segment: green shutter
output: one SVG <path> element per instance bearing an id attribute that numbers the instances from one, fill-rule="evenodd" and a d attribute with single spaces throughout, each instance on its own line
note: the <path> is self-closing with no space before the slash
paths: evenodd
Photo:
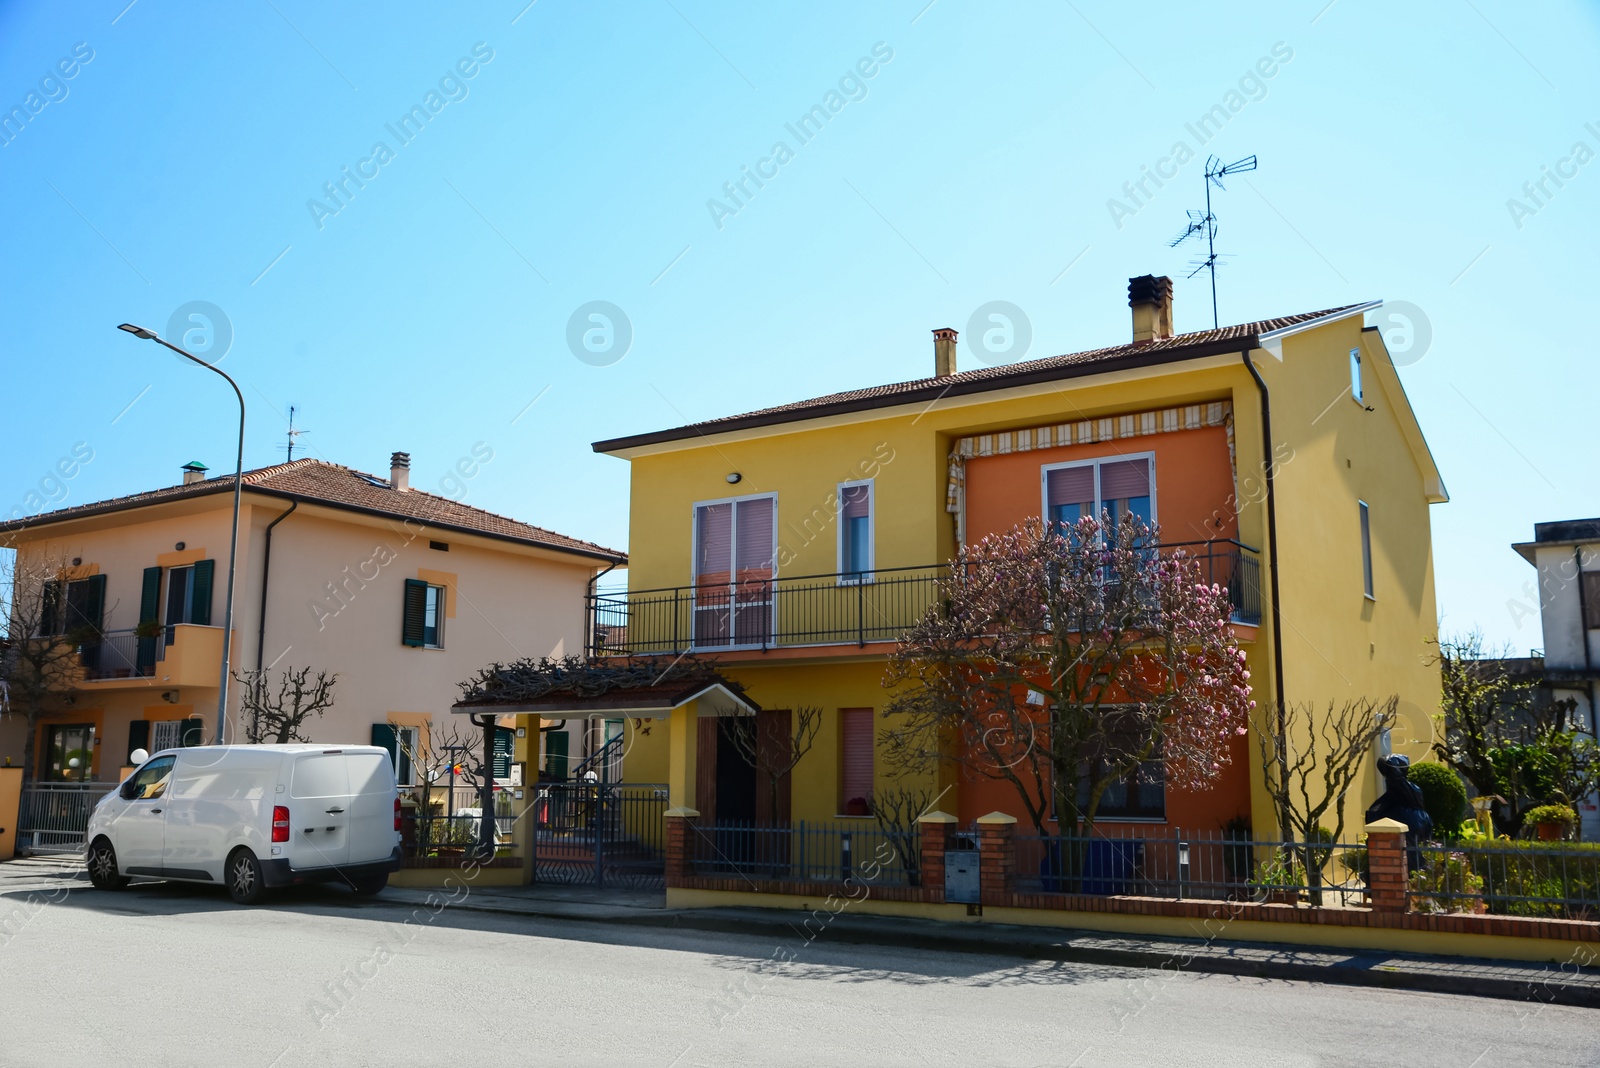
<path id="1" fill-rule="evenodd" d="M 371 727 L 371 744 L 386 749 L 391 757 L 391 762 L 394 769 L 397 783 L 408 782 L 410 758 L 400 745 L 398 735 L 394 727 L 387 723 L 374 723 Z"/>
<path id="2" fill-rule="evenodd" d="M 515 730 L 510 728 L 496 727 L 493 741 L 492 758 L 493 779 L 505 780 L 510 778 L 515 738 Z"/>
<path id="3" fill-rule="evenodd" d="M 88 592 L 83 612 L 85 624 L 91 627 L 98 633 L 103 633 L 105 601 L 107 577 L 102 573 L 87 578 Z"/>
<path id="4" fill-rule="evenodd" d="M 209 559 L 198 561 L 193 565 L 192 576 L 190 622 L 197 625 L 209 626 L 211 621 L 212 596 L 215 562 Z"/>
<path id="5" fill-rule="evenodd" d="M 163 569 L 158 566 L 144 569 L 143 574 L 139 622 L 155 622 L 158 618 L 161 580 Z"/>
<path id="6" fill-rule="evenodd" d="M 132 752 L 137 749 L 148 749 L 150 730 L 150 721 L 141 719 L 137 719 L 130 722 L 129 731 L 127 764 L 132 764 Z"/>
<path id="7" fill-rule="evenodd" d="M 63 634 L 62 587 L 58 580 L 45 580 L 41 593 L 40 616 L 40 634 L 53 636 Z"/>
<path id="8" fill-rule="evenodd" d="M 544 732 L 546 759 L 545 777 L 554 781 L 565 781 L 568 775 L 568 748 L 569 736 L 565 730 Z"/>
<path id="9" fill-rule="evenodd" d="M 425 645 L 424 632 L 428 583 L 415 579 L 405 579 L 403 602 L 402 641 L 405 646 L 420 647 Z"/>
<path id="10" fill-rule="evenodd" d="M 181 732 L 180 745 L 186 747 L 202 745 L 204 741 L 204 721 L 199 719 L 184 720 L 184 726 Z"/>

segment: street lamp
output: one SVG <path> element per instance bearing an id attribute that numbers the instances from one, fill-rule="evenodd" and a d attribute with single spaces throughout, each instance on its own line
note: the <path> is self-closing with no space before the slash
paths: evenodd
<path id="1" fill-rule="evenodd" d="M 242 458 L 245 424 L 245 406 L 241 391 L 233 379 L 214 365 L 203 360 L 163 339 L 154 331 L 128 323 L 119 324 L 119 329 L 142 339 L 154 341 L 183 357 L 222 376 L 233 389 L 238 400 L 240 412 L 238 444 L 233 494 L 232 527 L 224 618 L 224 630 L 217 717 L 217 744 L 223 744 L 227 710 L 230 669 L 233 613 L 238 531 L 242 486 Z"/>

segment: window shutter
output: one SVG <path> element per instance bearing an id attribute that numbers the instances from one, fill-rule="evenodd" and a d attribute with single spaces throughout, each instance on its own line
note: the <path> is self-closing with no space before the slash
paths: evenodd
<path id="1" fill-rule="evenodd" d="M 1600 629 L 1600 571 L 1582 572 L 1582 587 L 1585 603 L 1585 630 Z"/>
<path id="2" fill-rule="evenodd" d="M 841 494 L 842 516 L 846 519 L 869 517 L 870 487 L 863 485 L 859 485 L 846 488 Z"/>
<path id="3" fill-rule="evenodd" d="M 492 777 L 497 780 L 506 780 L 510 778 L 515 736 L 514 728 L 496 727 L 493 739 L 492 752 Z"/>
<path id="4" fill-rule="evenodd" d="M 774 502 L 772 498 L 738 501 L 736 528 L 736 568 L 741 578 L 758 577 L 769 577 L 773 570 L 774 544 Z"/>
<path id="5" fill-rule="evenodd" d="M 1094 468 L 1091 464 L 1074 467 L 1051 469 L 1046 474 L 1048 508 L 1052 510 L 1064 505 L 1079 504 L 1089 504 L 1092 510 L 1095 501 Z"/>
<path id="6" fill-rule="evenodd" d="M 402 642 L 405 646 L 422 647 L 425 643 L 425 620 L 428 590 L 427 582 L 415 579 L 404 579 Z"/>
<path id="7" fill-rule="evenodd" d="M 98 632 L 103 631 L 106 587 L 107 578 L 103 573 L 87 578 L 87 594 L 83 612 L 84 618 L 83 622 Z"/>
<path id="8" fill-rule="evenodd" d="M 568 764 L 569 736 L 563 729 L 544 733 L 546 760 L 546 774 L 549 779 L 556 781 L 565 781 L 568 775 Z"/>
<path id="9" fill-rule="evenodd" d="M 844 709 L 840 711 L 841 733 L 841 812 L 853 800 L 859 798 L 871 804 L 873 785 L 873 709 Z"/>
<path id="10" fill-rule="evenodd" d="M 1118 461 L 1101 464 L 1100 470 L 1102 501 L 1120 500 L 1150 496 L 1149 460 L 1141 459 Z"/>
<path id="11" fill-rule="evenodd" d="M 212 595 L 215 563 L 212 559 L 195 562 L 192 569 L 191 603 L 190 622 L 197 625 L 210 626 L 211 617 Z"/>
<path id="12" fill-rule="evenodd" d="M 695 571 L 697 579 L 725 575 L 732 570 L 732 528 L 733 504 L 717 504 L 697 508 L 697 535 L 698 541 Z"/>
<path id="13" fill-rule="evenodd" d="M 58 635 L 64 632 L 62 605 L 62 584 L 56 580 L 46 580 L 43 584 L 41 592 L 40 615 L 40 632 L 44 635 Z"/>
<path id="14" fill-rule="evenodd" d="M 144 569 L 143 574 L 139 621 L 143 623 L 156 621 L 158 617 L 162 568 L 158 566 Z"/>
<path id="15" fill-rule="evenodd" d="M 150 730 L 150 721 L 141 719 L 131 720 L 129 726 L 128 749 L 128 756 L 125 763 L 132 764 L 132 754 L 134 750 L 143 748 L 148 750 Z"/>
<path id="16" fill-rule="evenodd" d="M 184 720 L 180 735 L 180 745 L 184 747 L 198 746 L 204 744 L 204 722 L 199 719 Z"/>
<path id="17" fill-rule="evenodd" d="M 370 744 L 381 747 L 387 750 L 391 758 L 391 762 L 395 770 L 397 782 L 403 781 L 400 776 L 400 752 L 396 732 L 393 726 L 387 723 L 373 723 L 370 729 Z"/>

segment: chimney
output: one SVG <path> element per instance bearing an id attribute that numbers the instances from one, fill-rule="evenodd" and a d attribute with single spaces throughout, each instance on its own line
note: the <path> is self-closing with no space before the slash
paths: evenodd
<path id="1" fill-rule="evenodd" d="M 935 358 L 935 377 L 948 377 L 957 373 L 957 358 L 956 354 L 957 338 L 957 330 L 950 328 L 933 329 Z"/>
<path id="2" fill-rule="evenodd" d="M 410 458 L 409 453 L 396 451 L 391 456 L 390 481 L 392 489 L 403 492 L 409 490 L 409 476 Z"/>
<path id="3" fill-rule="evenodd" d="M 1169 277 L 1147 275 L 1129 279 L 1128 289 L 1133 325 L 1133 342 L 1140 343 L 1173 336 L 1172 307 L 1173 286 Z"/>
<path id="4" fill-rule="evenodd" d="M 188 485 L 205 479 L 208 468 L 198 461 L 192 461 L 182 467 L 182 485 Z"/>

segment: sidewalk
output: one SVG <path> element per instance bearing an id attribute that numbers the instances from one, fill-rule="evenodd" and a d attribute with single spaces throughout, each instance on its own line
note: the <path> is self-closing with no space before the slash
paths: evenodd
<path id="1" fill-rule="evenodd" d="M 1115 935 L 1089 931 L 992 924 L 949 924 L 936 921 L 850 914 L 848 910 L 832 917 L 819 935 L 813 914 L 792 910 L 744 908 L 666 909 L 662 893 L 597 890 L 587 887 L 544 886 L 520 888 L 476 888 L 450 908 L 608 926 L 634 926 L 757 936 L 774 940 L 798 955 L 813 938 L 833 944 L 874 945 L 1151 969 L 1154 977 L 1184 971 L 1478 996 L 1600 1009 L 1600 968 L 1394 953 L 1336 950 L 1232 941 Z M 0 863 L 0 896 L 88 888 L 80 857 L 36 857 Z M 377 901 L 392 906 L 425 906 L 436 890 L 388 888 Z"/>

